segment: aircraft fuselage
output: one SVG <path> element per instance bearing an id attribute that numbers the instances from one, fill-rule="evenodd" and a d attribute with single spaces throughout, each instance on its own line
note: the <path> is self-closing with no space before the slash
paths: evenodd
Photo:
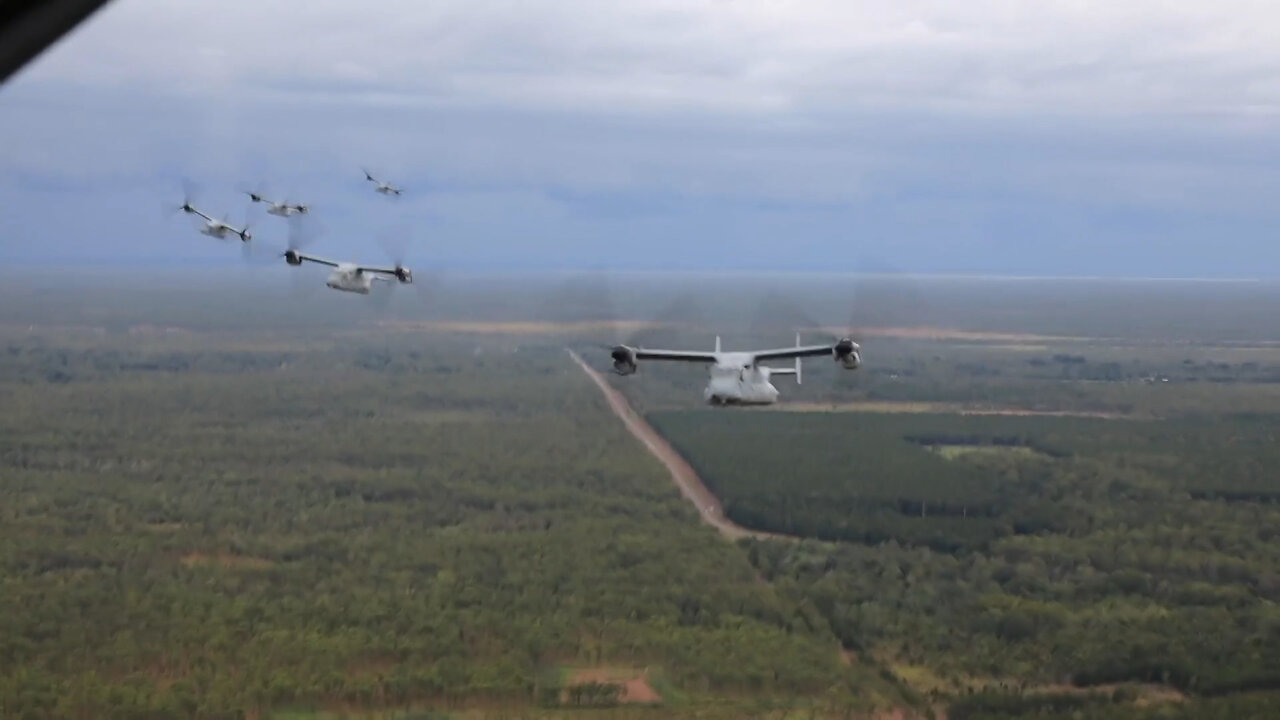
<path id="1" fill-rule="evenodd" d="M 714 406 L 733 405 L 766 405 L 776 403 L 780 392 L 770 382 L 770 368 L 753 365 L 749 362 L 745 363 L 732 362 L 713 365 L 710 370 L 710 380 L 704 391 L 704 398 L 707 403 Z"/>
<path id="2" fill-rule="evenodd" d="M 369 294 L 373 283 L 373 275 L 362 272 L 357 268 L 340 266 L 331 272 L 326 282 L 327 286 L 333 289 L 346 292 L 352 292 L 362 294 Z"/>

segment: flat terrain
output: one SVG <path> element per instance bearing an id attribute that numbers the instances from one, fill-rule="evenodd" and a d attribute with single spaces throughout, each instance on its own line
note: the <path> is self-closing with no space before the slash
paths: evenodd
<path id="1" fill-rule="evenodd" d="M 703 525 L 658 462 L 629 435 L 591 381 L 557 346 L 510 348 L 504 335 L 479 343 L 439 334 L 220 331 L 96 336 L 26 329 L 0 334 L 0 460 L 6 501 L 0 515 L 0 576 L 6 589 L 0 624 L 0 715 L 7 717 L 180 717 L 191 716 L 326 717 L 527 711 L 555 717 L 573 689 L 548 668 L 646 668 L 645 674 L 622 679 L 622 693 L 572 697 L 593 707 L 660 703 L 666 716 L 744 717 L 790 708 L 867 709 L 905 702 L 872 668 L 846 668 L 830 631 L 798 620 L 799 607 L 759 580 L 744 554 Z"/>
<path id="2" fill-rule="evenodd" d="M 867 366 L 851 374 L 819 359 L 805 366 L 804 384 L 778 383 L 785 403 L 768 409 L 707 411 L 700 403 L 705 369 L 647 364 L 632 378 L 605 374 L 611 342 L 707 348 L 719 333 L 730 348 L 789 343 L 792 326 L 757 311 L 756 281 L 633 279 L 613 293 L 613 306 L 527 278 L 461 285 L 424 308 L 321 292 L 300 304 L 285 291 L 166 281 L 76 287 L 24 275 L 0 286 L 0 585 L 0 717 L 558 718 L 694 717 L 845 718 L 1267 718 L 1275 716 L 1280 642 L 1277 489 L 1280 377 L 1268 288 L 935 283 L 912 289 L 882 278 L 858 290 Z M 828 328 L 848 319 L 846 278 L 793 283 L 800 305 L 833 309 Z M 682 294 L 706 304 L 668 313 L 661 305 Z"/>

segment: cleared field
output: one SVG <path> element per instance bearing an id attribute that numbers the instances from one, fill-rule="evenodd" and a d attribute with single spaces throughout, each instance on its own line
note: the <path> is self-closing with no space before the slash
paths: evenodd
<path id="1" fill-rule="evenodd" d="M 931 451 L 949 460 L 954 460 L 977 455 L 982 456 L 1010 457 L 1018 459 L 1029 459 L 1049 456 L 1033 448 L 1024 446 L 978 445 L 931 445 L 925 446 Z"/>
<path id="2" fill-rule="evenodd" d="M 547 322 L 543 321 L 420 321 L 384 320 L 377 323 L 379 327 L 391 330 L 408 331 L 427 331 L 484 334 L 519 335 L 565 335 L 605 331 L 625 335 L 648 329 L 662 327 L 661 324 L 638 320 Z"/>

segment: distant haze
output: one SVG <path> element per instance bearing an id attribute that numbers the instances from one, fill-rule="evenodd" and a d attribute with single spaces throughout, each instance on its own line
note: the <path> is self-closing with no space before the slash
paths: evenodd
<path id="1" fill-rule="evenodd" d="M 118 0 L 0 89 L 0 264 L 23 266 L 106 264 L 155 268 L 240 263 L 238 248 L 201 237 L 183 217 L 164 218 L 160 206 L 181 202 L 181 176 L 199 181 L 201 206 L 240 221 L 247 204 L 234 190 L 264 182 L 276 194 L 311 203 L 325 231 L 313 251 L 372 262 L 387 260 L 373 237 L 389 230 L 414 236 L 409 262 L 465 270 L 623 269 L 835 271 L 1147 277 L 1280 277 L 1280 202 L 1280 4 L 1259 1 L 1181 2 L 1172 0 L 1004 2 L 710 0 L 499 2 L 179 2 Z M 363 165 L 406 188 L 398 203 L 374 195 L 361 177 Z M 284 221 L 264 215 L 253 220 L 260 245 L 284 247 Z"/>

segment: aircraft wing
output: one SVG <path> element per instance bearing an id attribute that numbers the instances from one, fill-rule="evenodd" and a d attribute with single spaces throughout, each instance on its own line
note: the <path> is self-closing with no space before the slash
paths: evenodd
<path id="1" fill-rule="evenodd" d="M 718 360 L 716 353 L 710 352 L 663 350 L 657 349 L 634 348 L 633 352 L 636 360 L 655 360 L 678 361 L 701 363 L 714 363 Z"/>
<path id="2" fill-rule="evenodd" d="M 311 262 L 332 267 L 338 267 L 340 263 L 315 256 L 300 253 L 296 253 L 297 257 L 302 260 Z"/>
<path id="3" fill-rule="evenodd" d="M 833 355 L 835 351 L 833 344 L 800 346 L 750 352 L 756 361 L 788 359 L 808 357 L 827 356 Z"/>
<path id="4" fill-rule="evenodd" d="M 377 274 L 395 276 L 396 272 L 396 268 L 390 268 L 367 266 L 357 266 L 357 270 L 363 273 L 373 273 Z"/>

